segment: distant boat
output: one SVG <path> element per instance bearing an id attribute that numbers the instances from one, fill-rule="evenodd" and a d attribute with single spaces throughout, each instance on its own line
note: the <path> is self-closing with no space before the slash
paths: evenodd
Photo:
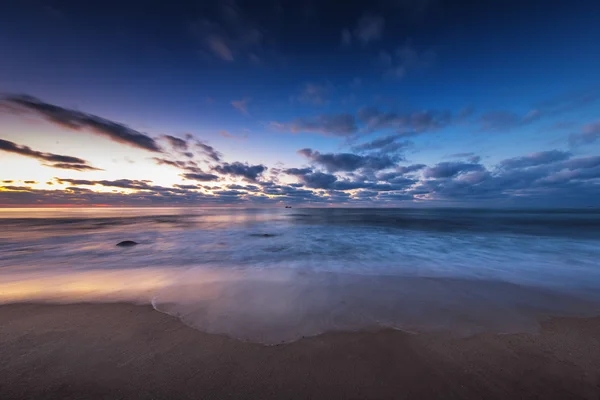
<path id="1" fill-rule="evenodd" d="M 285 208 L 293 208 L 290 206 L 285 206 Z"/>

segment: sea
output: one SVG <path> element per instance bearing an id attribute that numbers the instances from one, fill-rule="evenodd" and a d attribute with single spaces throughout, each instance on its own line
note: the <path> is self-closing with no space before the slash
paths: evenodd
<path id="1" fill-rule="evenodd" d="M 600 316 L 600 210 L 559 210 L 403 209 L 278 208 L 258 209 L 226 208 L 33 208 L 27 209 L 0 209 L 0 303 L 31 302 L 129 302 L 152 305 L 157 311 L 167 313 L 200 330 L 264 344 L 285 343 L 331 331 L 395 329 L 417 334 L 423 332 L 447 332 L 454 335 L 469 335 L 485 332 L 535 332 L 544 319 L 556 316 Z M 139 243 L 129 248 L 115 245 L 127 239 Z"/>

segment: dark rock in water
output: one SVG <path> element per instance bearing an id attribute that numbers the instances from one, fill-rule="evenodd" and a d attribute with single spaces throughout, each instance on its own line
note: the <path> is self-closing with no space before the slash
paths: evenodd
<path id="1" fill-rule="evenodd" d="M 257 237 L 273 237 L 278 236 L 274 234 L 270 234 L 266 233 L 264 234 L 250 234 L 250 236 Z"/>
<path id="2" fill-rule="evenodd" d="M 134 241 L 128 240 L 120 242 L 115 246 L 122 247 L 129 247 L 137 245 L 138 243 Z"/>

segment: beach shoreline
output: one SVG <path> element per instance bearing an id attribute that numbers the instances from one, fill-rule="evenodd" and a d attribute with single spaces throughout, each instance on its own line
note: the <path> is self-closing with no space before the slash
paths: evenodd
<path id="1" fill-rule="evenodd" d="M 372 398 L 376 399 L 393 398 L 524 398 L 597 399 L 600 395 L 600 318 L 554 318 L 543 321 L 539 334 L 480 334 L 463 338 L 441 333 L 412 334 L 390 329 L 355 332 L 332 332 L 286 344 L 270 346 L 245 342 L 193 329 L 174 317 L 156 311 L 150 306 L 124 303 L 102 304 L 89 303 L 71 304 L 21 303 L 0 306 L 0 357 L 4 360 L 0 372 L 0 399 L 149 398 L 159 399 L 214 398 Z"/>

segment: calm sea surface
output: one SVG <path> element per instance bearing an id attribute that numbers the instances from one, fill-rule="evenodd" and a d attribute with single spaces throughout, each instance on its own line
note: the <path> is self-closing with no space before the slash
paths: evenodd
<path id="1" fill-rule="evenodd" d="M 470 210 L 378 209 L 237 209 L 222 208 L 148 209 L 112 209 L 0 209 L 0 302 L 31 301 L 122 301 L 151 302 L 156 309 L 175 315 L 199 329 L 267 343 L 286 341 L 331 330 L 366 329 L 384 326 L 412 331 L 445 330 L 467 334 L 484 330 L 508 332 L 536 329 L 538 319 L 546 315 L 596 315 L 600 301 L 600 212 L 566 211 L 545 212 Z M 122 240 L 134 240 L 140 244 L 127 249 L 114 246 Z"/>

